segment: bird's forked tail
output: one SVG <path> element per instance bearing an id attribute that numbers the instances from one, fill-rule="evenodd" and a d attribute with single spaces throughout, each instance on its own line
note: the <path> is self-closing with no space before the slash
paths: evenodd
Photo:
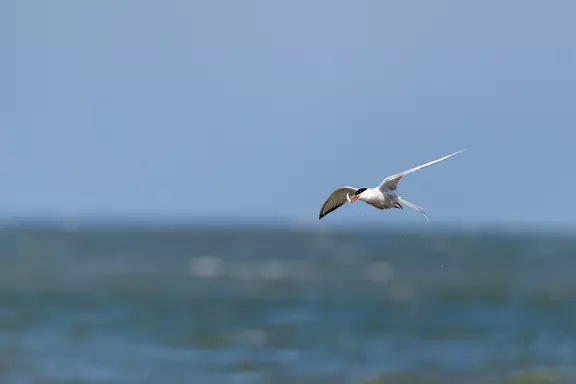
<path id="1" fill-rule="evenodd" d="M 409 207 L 417 210 L 422 213 L 422 214 L 426 219 L 429 223 L 429 219 L 426 214 L 423 208 L 416 205 L 410 202 L 405 200 L 402 197 L 398 197 L 398 201 L 402 204 L 403 204 Z"/>

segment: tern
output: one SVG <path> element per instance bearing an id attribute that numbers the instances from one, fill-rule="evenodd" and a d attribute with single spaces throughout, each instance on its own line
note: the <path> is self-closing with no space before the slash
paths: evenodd
<path id="1" fill-rule="evenodd" d="M 319 219 L 336 210 L 347 202 L 351 203 L 360 200 L 381 210 L 394 208 L 403 209 L 403 204 L 421 212 L 428 222 L 429 219 L 423 208 L 416 205 L 398 196 L 396 192 L 399 181 L 406 175 L 440 162 L 465 151 L 461 150 L 436 160 L 418 166 L 405 171 L 385 178 L 377 188 L 357 188 L 349 186 L 344 186 L 334 190 L 322 206 L 319 215 Z"/>

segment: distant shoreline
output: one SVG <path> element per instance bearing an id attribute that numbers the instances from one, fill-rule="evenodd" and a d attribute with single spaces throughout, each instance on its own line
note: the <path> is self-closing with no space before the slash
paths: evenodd
<path id="1" fill-rule="evenodd" d="M 576 236 L 576 225 L 571 223 L 453 223 L 433 220 L 429 223 L 417 221 L 404 221 L 384 220 L 380 222 L 374 219 L 362 220 L 364 219 L 340 221 L 336 220 L 320 222 L 312 220 L 303 222 L 293 220 L 261 218 L 228 218 L 156 217 L 152 216 L 144 217 L 115 217 L 110 215 L 106 217 L 87 216 L 79 217 L 34 217 L 30 216 L 14 217 L 0 217 L 0 231 L 17 229 L 78 230 L 134 230 L 138 231 L 161 230 L 195 231 L 208 229 L 216 231 L 276 231 L 332 233 L 413 233 L 432 234 L 436 233 L 449 234 L 465 234 L 528 235 L 532 234 L 558 236 Z"/>

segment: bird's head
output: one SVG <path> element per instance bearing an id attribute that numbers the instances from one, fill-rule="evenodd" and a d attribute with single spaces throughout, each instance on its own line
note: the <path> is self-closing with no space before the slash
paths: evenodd
<path id="1" fill-rule="evenodd" d="M 353 199 L 352 197 L 351 202 L 354 202 L 360 198 L 362 193 L 368 189 L 366 188 L 359 188 L 355 193 Z"/>

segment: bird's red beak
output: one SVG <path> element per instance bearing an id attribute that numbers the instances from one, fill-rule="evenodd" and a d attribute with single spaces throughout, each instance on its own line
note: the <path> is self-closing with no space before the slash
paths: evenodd
<path id="1" fill-rule="evenodd" d="M 355 202 L 357 199 L 358 201 L 359 195 L 357 195 L 355 196 L 351 199 L 351 202 Z"/>
<path id="2" fill-rule="evenodd" d="M 395 208 L 403 209 L 403 206 L 398 202 L 395 203 Z"/>

